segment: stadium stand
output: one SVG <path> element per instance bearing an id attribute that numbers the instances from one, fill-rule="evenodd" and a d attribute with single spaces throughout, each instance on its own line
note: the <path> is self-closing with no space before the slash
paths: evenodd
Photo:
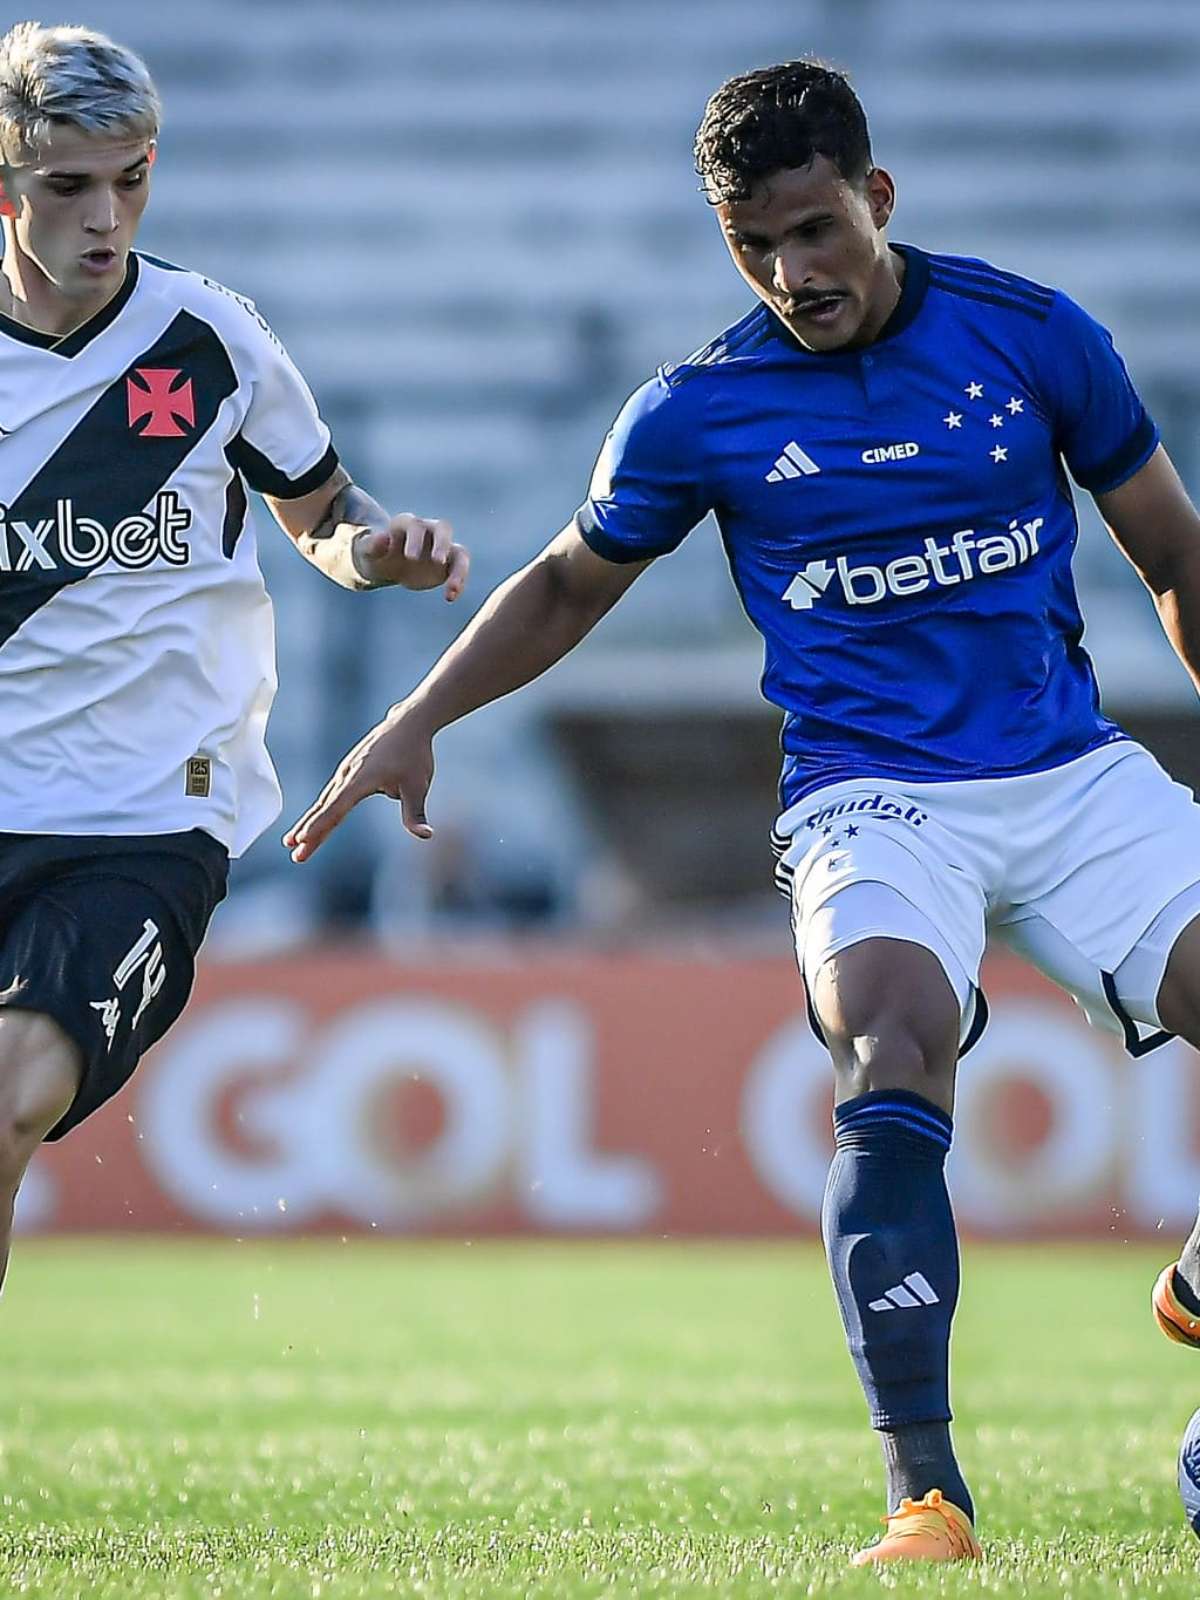
<path id="1" fill-rule="evenodd" d="M 897 173 L 901 196 L 894 236 L 985 257 L 1068 289 L 1111 325 L 1192 487 L 1200 487 L 1194 354 L 1184 336 L 1200 307 L 1196 149 L 1200 10 L 1164 0 L 1014 0 L 1000 9 L 939 0 L 903 7 L 872 0 L 772 0 L 735 8 L 720 0 L 612 0 L 602 8 L 540 0 L 448 0 L 435 7 L 354 0 L 223 0 L 147 7 L 141 0 L 96 0 L 88 19 L 145 51 L 165 93 L 167 120 L 144 245 L 254 295 L 311 380 L 351 468 L 391 505 L 452 516 L 475 553 L 474 599 L 540 546 L 577 505 L 603 431 L 624 395 L 659 363 L 693 349 L 746 306 L 691 171 L 690 139 L 707 94 L 729 73 L 812 49 L 851 69 L 871 116 L 878 158 Z M 457 860 L 430 867 L 379 806 L 304 873 L 291 876 L 273 839 L 256 847 L 239 878 L 247 938 L 306 918 L 278 910 L 320 890 L 310 916 L 372 914 L 389 931 L 569 917 L 644 924 L 691 886 L 699 904 L 757 907 L 766 901 L 759 827 L 771 811 L 770 776 L 758 806 L 722 812 L 722 880 L 711 874 L 713 812 L 689 822 L 696 792 L 721 787 L 727 761 L 759 768 L 774 723 L 755 698 L 758 653 L 726 578 L 718 542 L 705 529 L 638 586 L 585 652 L 532 692 L 444 737 L 435 806 L 456 840 Z M 412 682 L 463 620 L 442 607 L 379 596 L 363 602 L 318 587 L 260 519 L 264 564 L 279 607 L 281 690 L 272 738 L 293 814 L 353 737 Z M 1175 714 L 1191 695 L 1133 581 L 1091 517 L 1078 561 L 1101 677 L 1112 705 Z M 647 836 L 635 860 L 612 844 L 628 809 L 604 801 L 642 762 L 636 753 L 655 729 L 678 758 L 640 805 Z M 659 814 L 693 842 L 666 852 Z M 620 857 L 623 870 L 606 878 L 594 865 Z"/>

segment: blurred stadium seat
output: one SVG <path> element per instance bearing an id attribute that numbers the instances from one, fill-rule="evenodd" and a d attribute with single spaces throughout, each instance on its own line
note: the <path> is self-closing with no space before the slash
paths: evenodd
<path id="1" fill-rule="evenodd" d="M 313 383 L 349 466 L 388 503 L 453 517 L 475 554 L 473 604 L 572 514 L 606 425 L 626 393 L 660 362 L 682 356 L 744 310 L 746 296 L 727 262 L 691 168 L 690 139 L 708 93 L 729 73 L 810 50 L 851 68 L 872 120 L 877 155 L 900 181 L 896 236 L 993 260 L 1068 289 L 1112 327 L 1186 477 L 1200 488 L 1200 397 L 1187 330 L 1200 308 L 1196 165 L 1200 10 L 1163 0 L 1067 0 L 980 7 L 939 0 L 907 8 L 869 0 L 767 0 L 749 9 L 717 0 L 615 0 L 601 8 L 518 0 L 382 5 L 366 0 L 221 0 L 156 7 L 134 0 L 95 0 L 88 19 L 145 51 L 163 90 L 168 115 L 144 247 L 205 271 L 256 297 Z M 478 923 L 506 921 L 505 878 L 550 919 L 613 917 L 613 903 L 659 918 L 670 901 L 663 874 L 642 874 L 649 895 L 592 895 L 596 864 L 622 856 L 597 795 L 631 765 L 604 759 L 622 725 L 644 738 L 683 701 L 718 708 L 725 730 L 710 742 L 701 719 L 688 764 L 640 808 L 647 834 L 680 796 L 727 786 L 731 749 L 759 772 L 775 723 L 756 697 L 758 652 L 724 573 L 720 545 L 706 528 L 634 591 L 584 654 L 516 701 L 444 736 L 433 813 L 465 839 L 466 866 L 495 888 L 475 897 Z M 412 683 L 466 615 L 388 595 L 361 602 L 316 585 L 278 538 L 266 535 L 262 557 L 278 605 L 281 683 L 272 739 L 292 815 L 359 731 Z M 305 873 L 292 875 L 272 836 L 244 862 L 224 925 L 252 943 L 291 925 L 278 896 L 312 899 L 293 919 L 370 916 L 397 936 L 437 923 L 428 865 L 381 806 L 368 811 Z M 1089 515 L 1078 566 L 1103 686 L 1117 714 L 1183 715 L 1192 695 L 1133 579 Z M 711 880 L 712 835 L 697 818 L 694 850 L 667 875 L 683 900 L 751 918 L 770 902 L 756 842 L 772 802 L 769 782 L 724 817 L 727 831 L 753 837 L 740 873 Z"/>

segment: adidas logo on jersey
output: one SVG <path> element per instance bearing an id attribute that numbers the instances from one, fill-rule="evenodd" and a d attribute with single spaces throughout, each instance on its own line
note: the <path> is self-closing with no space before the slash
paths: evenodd
<path id="1" fill-rule="evenodd" d="M 129 571 L 147 567 L 160 557 L 174 567 L 188 564 L 191 552 L 180 536 L 192 526 L 192 515 L 172 489 L 158 493 L 151 510 L 122 518 L 111 530 L 94 518 L 76 514 L 73 500 L 58 499 L 54 515 L 32 522 L 21 520 L 9 521 L 7 508 L 0 506 L 0 573 L 25 573 L 36 569 L 51 571 L 67 567 L 90 570 L 111 559 Z M 56 533 L 57 549 L 47 547 Z"/>
<path id="2" fill-rule="evenodd" d="M 939 1297 L 922 1273 L 914 1272 L 907 1275 L 902 1282 L 887 1290 L 883 1297 L 869 1302 L 869 1310 L 876 1312 L 887 1312 L 899 1309 L 908 1309 L 941 1303 Z"/>
<path id="3" fill-rule="evenodd" d="M 1045 521 L 1039 517 L 1020 525 L 1014 518 L 1006 532 L 978 537 L 973 529 L 959 530 L 942 546 L 931 535 L 924 540 L 923 553 L 898 557 L 883 567 L 866 563 L 853 566 L 846 557 L 838 557 L 834 564 L 825 559 L 810 560 L 802 571 L 796 573 L 782 597 L 794 610 L 809 610 L 829 589 L 836 575 L 847 606 L 873 605 L 889 597 L 904 597 L 919 594 L 933 587 L 950 587 L 1024 564 L 1038 554 L 1038 535 Z"/>
<path id="4" fill-rule="evenodd" d="M 776 483 L 795 478 L 820 474 L 821 469 L 795 441 L 790 441 L 765 477 L 767 483 Z"/>

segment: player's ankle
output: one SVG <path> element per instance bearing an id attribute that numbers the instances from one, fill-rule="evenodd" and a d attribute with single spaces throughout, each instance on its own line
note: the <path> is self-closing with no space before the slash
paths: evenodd
<path id="1" fill-rule="evenodd" d="M 894 1511 L 905 1496 L 919 1502 L 931 1488 L 940 1488 L 944 1497 L 974 1521 L 973 1501 L 955 1457 L 948 1422 L 922 1422 L 880 1431 L 887 1481 L 888 1512 Z"/>

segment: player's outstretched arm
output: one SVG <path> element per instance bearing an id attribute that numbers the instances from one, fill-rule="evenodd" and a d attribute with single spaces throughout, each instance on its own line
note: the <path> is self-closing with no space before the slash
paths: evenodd
<path id="1" fill-rule="evenodd" d="M 273 515 L 307 559 L 340 586 L 357 591 L 393 586 L 422 590 L 442 586 L 448 602 L 462 594 L 470 564 L 466 548 L 454 542 L 450 523 L 407 513 L 392 517 L 339 467 L 322 487 L 298 499 L 267 499 Z"/>
<path id="2" fill-rule="evenodd" d="M 1118 488 L 1096 497 L 1099 509 L 1116 543 L 1148 586 L 1168 638 L 1196 686 L 1200 690 L 1200 517 L 1165 450 L 1160 446 L 1140 470 Z"/>
<path id="3" fill-rule="evenodd" d="M 313 805 L 285 832 L 284 841 L 296 862 L 305 862 L 362 798 L 381 793 L 400 802 L 403 825 L 417 838 L 433 836 L 424 808 L 434 769 L 433 740 L 438 730 L 531 681 L 568 653 L 616 602 L 650 562 L 612 563 L 593 553 L 572 522 L 531 563 L 493 591 L 474 618 L 417 687 L 347 754 Z"/>

